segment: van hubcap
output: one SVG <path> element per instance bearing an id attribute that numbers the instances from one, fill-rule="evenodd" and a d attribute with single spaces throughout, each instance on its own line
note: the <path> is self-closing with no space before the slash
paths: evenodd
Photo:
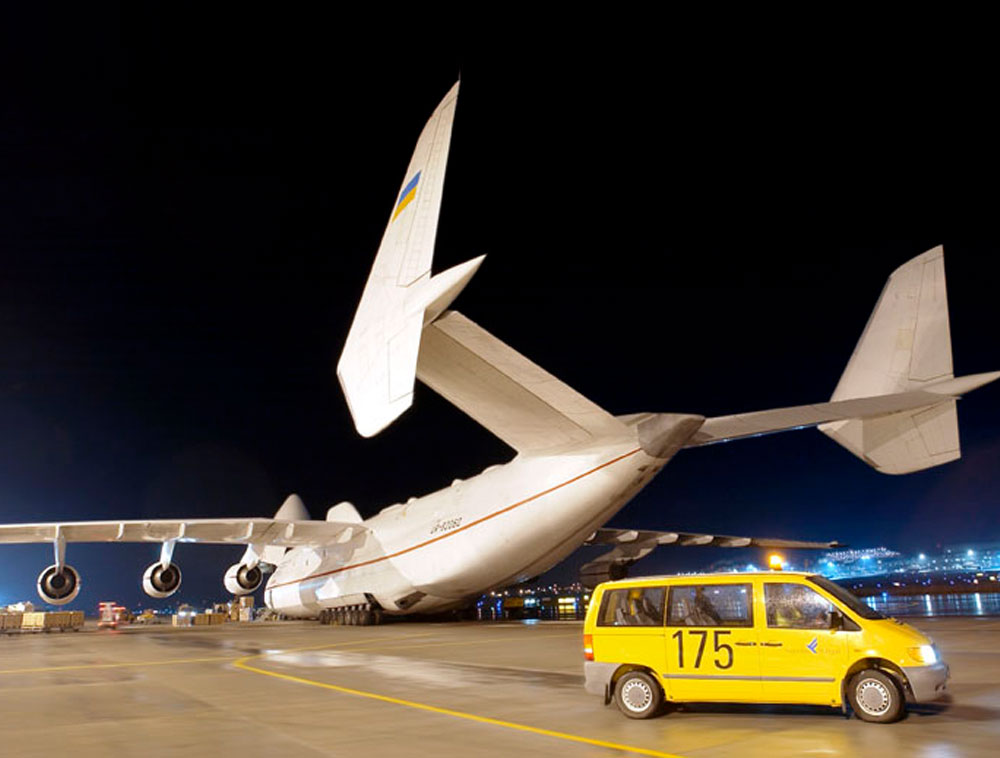
<path id="1" fill-rule="evenodd" d="M 653 695 L 648 686 L 642 681 L 633 679 L 625 683 L 622 692 L 622 700 L 630 710 L 638 712 L 646 709 L 652 701 Z"/>
<path id="2" fill-rule="evenodd" d="M 883 683 L 873 679 L 866 679 L 857 686 L 857 700 L 860 707 L 871 715 L 880 715 L 886 712 L 891 704 L 891 694 Z"/>

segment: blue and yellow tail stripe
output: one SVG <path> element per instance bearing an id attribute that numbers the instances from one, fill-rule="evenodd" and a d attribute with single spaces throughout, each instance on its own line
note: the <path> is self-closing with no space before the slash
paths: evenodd
<path id="1" fill-rule="evenodd" d="M 415 195 L 417 186 L 422 172 L 418 171 L 410 181 L 404 187 L 397 202 L 392 218 L 393 221 L 411 201 Z"/>

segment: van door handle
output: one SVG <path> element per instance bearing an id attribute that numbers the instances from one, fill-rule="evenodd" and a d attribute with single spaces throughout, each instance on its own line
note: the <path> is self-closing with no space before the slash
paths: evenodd
<path id="1" fill-rule="evenodd" d="M 756 646 L 757 643 L 753 641 L 743 641 L 741 642 L 735 642 L 735 645 L 740 646 L 744 646 L 749 647 Z"/>
<path id="2" fill-rule="evenodd" d="M 782 646 L 783 643 L 779 642 L 761 642 L 761 646 L 774 647 L 778 647 Z"/>

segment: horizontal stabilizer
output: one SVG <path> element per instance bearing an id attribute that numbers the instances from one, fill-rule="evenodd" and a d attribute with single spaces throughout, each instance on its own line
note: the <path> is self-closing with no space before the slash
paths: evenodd
<path id="1" fill-rule="evenodd" d="M 536 452 L 570 444 L 581 444 L 598 437 L 620 437 L 629 433 L 628 427 L 601 408 L 459 313 L 451 310 L 424 329 L 416 376 L 423 382 L 519 452 Z"/>
<path id="2" fill-rule="evenodd" d="M 904 474 L 944 464 L 961 458 L 956 401 L 951 400 L 932 407 L 871 419 L 855 419 L 821 425 L 820 431 L 882 473 L 893 474 Z"/>
<path id="3" fill-rule="evenodd" d="M 833 422 L 883 418 L 910 412 L 919 414 L 937 406 L 954 406 L 954 397 L 1000 377 L 1000 372 L 947 379 L 920 389 L 901 393 L 813 404 L 708 418 L 686 446 L 692 447 L 794 429 L 799 429 Z"/>

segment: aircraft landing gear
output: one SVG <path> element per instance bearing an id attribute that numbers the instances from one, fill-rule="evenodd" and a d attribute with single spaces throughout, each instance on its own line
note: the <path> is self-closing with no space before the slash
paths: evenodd
<path id="1" fill-rule="evenodd" d="M 352 606 L 320 610 L 319 619 L 321 624 L 340 626 L 361 626 L 380 625 L 383 620 L 382 610 L 369 604 L 361 606 Z"/>

